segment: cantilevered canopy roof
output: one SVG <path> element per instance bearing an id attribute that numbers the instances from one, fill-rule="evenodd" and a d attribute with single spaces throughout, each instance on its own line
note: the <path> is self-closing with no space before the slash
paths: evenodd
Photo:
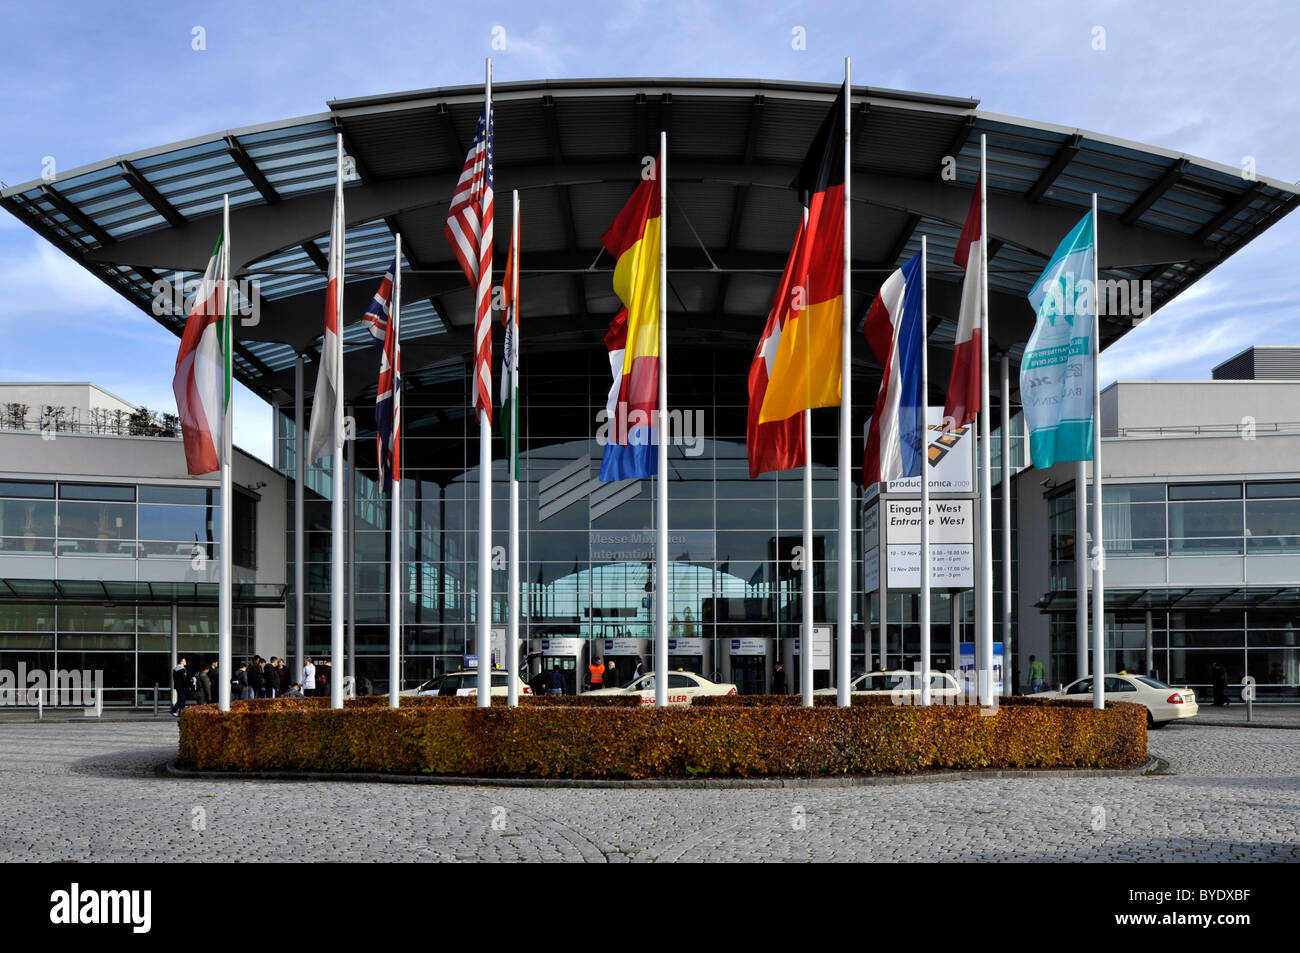
<path id="1" fill-rule="evenodd" d="M 321 334 L 336 132 L 342 132 L 352 174 L 346 185 L 347 259 L 346 315 L 358 321 L 390 259 L 394 232 L 404 235 L 404 360 L 409 369 L 461 367 L 471 350 L 472 297 L 442 235 L 448 202 L 483 103 L 478 85 L 331 102 L 327 113 L 226 132 L 120 157 L 0 192 L 0 204 L 148 313 L 154 314 L 154 281 L 202 272 L 218 229 L 222 194 L 232 197 L 232 249 L 237 274 L 261 282 L 259 323 L 238 327 L 236 374 L 265 398 L 290 390 L 296 354 L 315 360 Z M 519 189 L 523 211 L 522 310 L 531 355 L 547 351 L 549 369 L 563 374 L 565 361 L 596 348 L 617 305 L 600 239 L 639 178 L 642 157 L 654 153 L 661 128 L 669 138 L 670 346 L 703 344 L 749 362 L 801 211 L 788 184 L 837 88 L 831 85 L 743 80 L 620 79 L 508 83 L 496 85 L 497 271 L 504 266 L 510 190 Z M 988 137 L 991 346 L 1017 360 L 1034 317 L 1023 297 L 1055 246 L 1099 194 L 1101 277 L 1152 281 L 1154 311 L 1297 206 L 1297 187 L 1166 150 L 1075 129 L 982 112 L 972 100 L 857 87 L 853 89 L 853 311 L 859 323 L 883 278 L 930 237 L 931 381 L 943 387 L 961 284 L 951 256 L 977 178 L 980 134 Z M 377 366 L 356 323 L 346 335 L 348 397 L 374 387 Z M 872 389 L 876 368 L 858 335 L 853 359 Z M 1103 340 L 1111 343 L 1133 325 L 1117 316 L 1104 320 Z M 156 319 L 179 334 L 185 316 L 166 312 Z"/>
<path id="2" fill-rule="evenodd" d="M 0 604 L 30 602 L 44 603 L 142 605 L 172 604 L 202 606 L 218 606 L 218 583 L 147 582 L 100 580 L 7 579 L 0 579 Z M 259 607 L 283 607 L 287 586 L 277 584 L 233 583 L 233 605 Z"/>

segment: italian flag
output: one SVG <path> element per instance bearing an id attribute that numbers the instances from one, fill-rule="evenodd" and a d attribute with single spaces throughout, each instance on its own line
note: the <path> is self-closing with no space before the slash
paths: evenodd
<path id="1" fill-rule="evenodd" d="M 180 345 L 173 382 L 189 475 L 200 475 L 217 471 L 223 462 L 225 421 L 229 406 L 231 385 L 229 298 L 227 291 L 229 272 L 228 246 L 224 232 L 219 236 L 190 311 Z"/>

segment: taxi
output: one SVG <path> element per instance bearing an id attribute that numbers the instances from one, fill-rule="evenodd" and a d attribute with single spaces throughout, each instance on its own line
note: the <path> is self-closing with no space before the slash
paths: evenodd
<path id="1" fill-rule="evenodd" d="M 1199 710 L 1195 692 L 1187 687 L 1172 687 L 1149 676 L 1121 674 L 1104 676 L 1103 697 L 1106 702 L 1134 702 L 1147 708 L 1149 728 L 1160 728 L 1172 721 L 1195 717 Z M 1093 695 L 1093 678 L 1085 677 L 1072 682 L 1062 690 L 1037 693 L 1030 697 L 1049 698 L 1090 699 Z"/>
<path id="2" fill-rule="evenodd" d="M 668 673 L 667 704 L 675 706 L 688 706 L 694 697 L 737 695 L 737 685 L 727 683 L 716 683 L 694 673 L 678 671 Z M 656 673 L 649 673 L 621 688 L 608 688 L 584 692 L 584 696 L 607 696 L 636 694 L 640 696 L 642 705 L 655 705 Z"/>
<path id="3" fill-rule="evenodd" d="M 464 669 L 435 677 L 414 688 L 400 692 L 400 696 L 465 696 L 476 697 L 478 690 L 478 676 L 477 669 Z M 491 673 L 491 695 L 503 697 L 508 696 L 509 676 L 506 671 L 495 668 Z M 519 696 L 532 695 L 532 689 L 519 676 L 515 676 Z"/>
<path id="4" fill-rule="evenodd" d="M 897 701 L 915 703 L 920 702 L 921 690 L 919 671 L 897 670 L 871 672 L 859 676 L 850 683 L 851 695 L 867 696 L 876 695 L 894 697 Z M 962 689 L 954 677 L 947 673 L 931 670 L 930 675 L 930 694 L 932 699 L 956 699 L 962 695 Z M 834 687 L 816 690 L 813 695 L 833 696 L 838 693 Z"/>

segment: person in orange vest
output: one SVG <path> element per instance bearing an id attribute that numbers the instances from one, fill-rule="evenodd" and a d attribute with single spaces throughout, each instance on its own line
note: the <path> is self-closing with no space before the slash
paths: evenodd
<path id="1" fill-rule="evenodd" d="M 604 687 L 604 680 L 605 666 L 603 662 L 603 657 L 597 657 L 594 664 L 589 664 L 588 668 L 589 672 L 589 690 L 597 690 Z"/>

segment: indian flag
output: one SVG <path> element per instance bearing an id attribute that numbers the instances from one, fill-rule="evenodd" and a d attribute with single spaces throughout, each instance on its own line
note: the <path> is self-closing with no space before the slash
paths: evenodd
<path id="1" fill-rule="evenodd" d="M 224 230 L 217 241 L 190 311 L 180 345 L 173 382 L 189 475 L 201 475 L 219 470 L 223 461 L 225 419 L 229 407 L 231 384 L 229 298 L 227 291 L 229 272 L 228 246 Z"/>
<path id="2" fill-rule="evenodd" d="M 499 422 L 501 433 L 507 444 L 507 470 L 512 480 L 519 480 L 518 456 L 519 452 L 518 367 L 519 324 L 518 319 L 518 289 L 516 285 L 516 271 L 519 242 L 517 210 L 509 251 L 503 286 L 505 336 L 500 391 L 500 401 L 503 410 Z"/>

